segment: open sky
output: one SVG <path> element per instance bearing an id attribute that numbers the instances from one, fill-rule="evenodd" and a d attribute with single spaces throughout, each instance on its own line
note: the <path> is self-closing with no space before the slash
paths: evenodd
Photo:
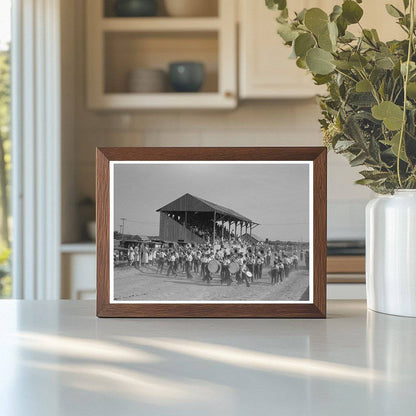
<path id="1" fill-rule="evenodd" d="M 253 232 L 263 238 L 284 240 L 309 241 L 309 166 L 305 164 L 191 164 L 187 163 L 175 164 L 115 164 L 114 169 L 114 230 L 119 230 L 122 217 L 126 218 L 125 234 L 159 235 L 159 214 L 156 210 L 187 193 L 230 208 L 260 224 Z"/>

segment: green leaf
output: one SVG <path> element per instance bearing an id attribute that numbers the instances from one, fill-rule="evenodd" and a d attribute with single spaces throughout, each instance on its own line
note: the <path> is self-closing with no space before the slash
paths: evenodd
<path id="1" fill-rule="evenodd" d="M 355 181 L 355 184 L 361 185 L 365 185 L 366 186 L 371 184 L 375 181 L 372 179 L 360 179 Z"/>
<path id="2" fill-rule="evenodd" d="M 344 36 L 345 35 L 348 24 L 345 18 L 341 15 L 336 21 L 337 26 L 340 36 Z"/>
<path id="3" fill-rule="evenodd" d="M 394 135 L 390 141 L 386 140 L 380 141 L 384 144 L 391 147 L 391 150 L 396 157 L 398 157 L 399 152 L 400 138 L 400 132 L 398 132 L 398 133 Z M 406 155 L 404 147 L 404 139 L 403 141 L 400 154 L 400 159 L 406 162 L 410 162 L 409 161 Z"/>
<path id="4" fill-rule="evenodd" d="M 333 10 L 329 17 L 331 22 L 335 22 L 342 14 L 342 7 L 338 5 L 335 5 L 333 8 Z"/>
<path id="5" fill-rule="evenodd" d="M 377 141 L 373 136 L 370 138 L 369 147 L 369 152 L 371 156 L 377 164 L 379 164 L 381 160 L 380 149 Z"/>
<path id="6" fill-rule="evenodd" d="M 298 67 L 302 69 L 307 69 L 306 61 L 305 57 L 299 57 L 296 61 L 296 63 L 297 67 Z"/>
<path id="7" fill-rule="evenodd" d="M 336 65 L 335 66 L 341 70 L 349 70 L 353 67 L 352 66 L 349 61 L 345 60 L 335 60 L 332 62 Z"/>
<path id="8" fill-rule="evenodd" d="M 265 0 L 266 5 L 269 9 L 274 10 L 283 10 L 286 8 L 287 4 L 286 0 Z"/>
<path id="9" fill-rule="evenodd" d="M 374 43 L 374 39 L 371 30 L 365 29 L 363 30 L 364 40 L 371 43 Z"/>
<path id="10" fill-rule="evenodd" d="M 338 140 L 335 145 L 334 147 L 334 151 L 339 153 L 347 150 L 354 145 L 355 145 L 355 142 L 351 140 Z"/>
<path id="11" fill-rule="evenodd" d="M 392 57 L 381 57 L 383 58 L 376 59 L 375 64 L 377 67 L 386 70 L 393 70 L 395 65 L 395 63 Z"/>
<path id="12" fill-rule="evenodd" d="M 366 162 L 367 156 L 367 155 L 363 152 L 351 160 L 350 161 L 350 165 L 353 167 L 359 166 L 364 164 Z"/>
<path id="13" fill-rule="evenodd" d="M 335 65 L 332 63 L 333 59 L 332 54 L 326 51 L 319 48 L 313 48 L 308 51 L 306 55 L 306 62 L 309 69 L 313 74 L 326 75 L 330 73 L 335 69 Z"/>
<path id="14" fill-rule="evenodd" d="M 406 75 L 406 69 L 407 65 L 406 62 L 402 62 L 400 66 L 400 71 L 403 77 L 407 76 Z M 410 61 L 409 64 L 409 73 L 411 73 L 416 70 L 416 64 L 414 62 Z"/>
<path id="15" fill-rule="evenodd" d="M 305 15 L 304 22 L 305 25 L 313 34 L 318 35 L 327 31 L 328 16 L 322 9 L 316 8 L 312 8 L 307 10 Z"/>
<path id="16" fill-rule="evenodd" d="M 323 85 L 331 81 L 331 76 L 329 75 L 323 75 L 315 74 L 313 78 L 316 85 Z"/>
<path id="17" fill-rule="evenodd" d="M 350 57 L 349 61 L 353 67 L 358 69 L 362 69 L 366 66 L 368 62 L 365 57 L 357 53 L 355 53 Z"/>
<path id="18" fill-rule="evenodd" d="M 385 6 L 388 13 L 392 16 L 396 18 L 403 17 L 404 15 L 401 11 L 394 6 L 390 4 L 386 4 Z"/>
<path id="19" fill-rule="evenodd" d="M 355 1 L 351 0 L 345 0 L 342 6 L 343 11 L 342 15 L 346 20 L 349 24 L 351 24 L 358 23 L 363 15 L 363 10 Z"/>
<path id="20" fill-rule="evenodd" d="M 403 112 L 400 106 L 397 105 L 390 101 L 384 101 L 379 104 L 372 107 L 372 114 L 375 119 L 383 121 L 387 129 L 394 131 L 401 129 L 402 124 Z"/>
<path id="21" fill-rule="evenodd" d="M 278 24 L 278 28 L 277 31 L 278 33 L 286 43 L 294 40 L 298 37 L 299 33 L 298 31 L 292 29 L 292 27 L 288 24 Z"/>
<path id="22" fill-rule="evenodd" d="M 391 173 L 389 172 L 382 172 L 374 170 L 368 170 L 359 172 L 364 178 L 369 179 L 376 180 L 385 179 L 391 176 Z"/>
<path id="23" fill-rule="evenodd" d="M 403 0 L 403 3 L 405 10 L 409 7 L 409 0 Z"/>
<path id="24" fill-rule="evenodd" d="M 305 57 L 307 52 L 312 48 L 315 46 L 315 41 L 313 37 L 310 33 L 303 33 L 297 37 L 294 43 L 294 50 L 296 54 L 296 56 L 301 57 Z"/>
<path id="25" fill-rule="evenodd" d="M 296 16 L 295 20 L 300 21 L 298 22 L 303 22 L 304 20 L 307 9 L 304 8 L 301 12 L 297 13 Z"/>
<path id="26" fill-rule="evenodd" d="M 333 52 L 334 50 L 334 45 L 330 37 L 329 32 L 325 32 L 318 35 L 318 44 L 320 48 L 324 50 L 329 52 Z"/>
<path id="27" fill-rule="evenodd" d="M 348 31 L 346 31 L 342 38 L 344 42 L 350 42 L 356 39 L 356 36 L 352 33 Z"/>
<path id="28" fill-rule="evenodd" d="M 372 88 L 372 86 L 371 82 L 365 79 L 360 81 L 356 84 L 356 91 L 359 92 L 371 92 Z"/>
<path id="29" fill-rule="evenodd" d="M 375 99 L 371 93 L 359 93 L 353 92 L 349 94 L 348 104 L 352 106 L 356 106 L 362 108 L 366 108 L 373 107 L 376 103 Z"/>
<path id="30" fill-rule="evenodd" d="M 377 42 L 379 42 L 380 41 L 378 33 L 376 29 L 371 29 L 371 32 L 373 36 L 373 39 Z"/>
<path id="31" fill-rule="evenodd" d="M 416 82 L 411 82 L 407 84 L 407 97 L 411 99 L 416 100 Z"/>

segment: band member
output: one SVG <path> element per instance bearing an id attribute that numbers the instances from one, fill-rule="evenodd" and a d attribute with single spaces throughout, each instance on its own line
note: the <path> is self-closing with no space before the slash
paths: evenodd
<path id="1" fill-rule="evenodd" d="M 193 264 L 194 266 L 194 272 L 199 273 L 199 271 L 201 263 L 201 256 L 202 254 L 200 250 L 199 249 L 195 251 L 194 256 Z"/>
<path id="2" fill-rule="evenodd" d="M 283 261 L 285 275 L 286 279 L 289 275 L 290 269 L 289 258 L 285 255 L 284 254 Z"/>
<path id="3" fill-rule="evenodd" d="M 164 266 L 166 258 L 166 253 L 163 251 L 159 251 L 158 254 L 158 267 L 157 272 L 159 273 L 163 273 Z"/>
<path id="4" fill-rule="evenodd" d="M 278 263 L 279 262 L 275 260 L 273 265 L 271 269 L 271 284 L 274 285 L 276 284 L 278 280 L 277 281 L 278 277 L 280 268 Z"/>
<path id="5" fill-rule="evenodd" d="M 251 252 L 251 250 L 249 250 L 249 254 L 248 254 L 246 262 L 246 266 L 248 270 L 251 274 L 251 281 L 253 284 L 254 278 L 254 266 L 255 260 L 254 256 Z"/>
<path id="6" fill-rule="evenodd" d="M 192 254 L 190 251 L 186 254 L 185 259 L 185 268 L 186 274 L 188 279 L 192 279 L 193 277 L 191 273 L 192 264 L 193 258 Z"/>
<path id="7" fill-rule="evenodd" d="M 243 263 L 241 270 L 241 274 L 242 280 L 244 280 L 246 284 L 246 287 L 250 287 L 249 281 L 248 279 L 247 272 L 249 272 L 249 269 L 248 269 L 246 260 L 244 260 Z M 252 275 L 251 278 L 252 280 Z"/>
<path id="8" fill-rule="evenodd" d="M 148 248 L 146 247 L 144 247 L 142 254 L 142 264 L 146 267 L 147 267 L 149 260 Z"/>
<path id="9" fill-rule="evenodd" d="M 265 264 L 268 266 L 270 266 L 271 262 L 271 258 L 272 252 L 270 248 L 268 248 L 266 254 Z"/>
<path id="10" fill-rule="evenodd" d="M 180 258 L 179 252 L 175 251 L 174 252 L 174 256 L 175 258 L 173 268 L 175 275 L 177 275 L 179 264 L 179 256 Z"/>
<path id="11" fill-rule="evenodd" d="M 221 280 L 221 284 L 223 284 L 223 282 L 226 282 L 228 287 L 229 286 L 230 286 L 232 282 L 231 276 L 229 268 L 230 262 L 231 264 L 230 256 L 226 255 L 226 256 L 222 262 L 222 266 L 221 273 L 222 271 Z"/>
<path id="12" fill-rule="evenodd" d="M 207 281 L 207 283 L 209 283 L 211 279 L 210 273 L 208 269 L 208 264 L 210 260 L 209 253 L 207 253 L 205 252 L 202 256 L 201 262 L 202 262 L 201 272 L 202 272 L 203 281 Z"/>
<path id="13" fill-rule="evenodd" d="M 129 246 L 128 249 L 128 257 L 129 265 L 132 266 L 134 262 L 135 256 L 134 250 L 132 246 Z"/>
<path id="14" fill-rule="evenodd" d="M 236 274 L 236 278 L 237 284 L 243 283 L 242 282 L 242 268 L 244 264 L 244 255 L 241 253 L 235 256 L 239 256 L 236 258 L 236 262 L 239 266 L 239 269 Z"/>
<path id="15" fill-rule="evenodd" d="M 278 268 L 279 266 L 278 275 L 278 282 L 283 282 L 284 275 L 285 273 L 285 269 L 283 261 L 279 258 L 278 261 Z"/>
<path id="16" fill-rule="evenodd" d="M 139 268 L 140 266 L 141 259 L 140 254 L 140 248 L 138 244 L 137 244 L 134 249 L 134 267 Z"/>
<path id="17" fill-rule="evenodd" d="M 257 268 L 257 279 L 261 279 L 262 278 L 262 274 L 264 259 L 262 255 L 259 255 L 257 258 L 256 262 Z"/>
<path id="18" fill-rule="evenodd" d="M 299 269 L 298 268 L 298 265 L 299 261 L 298 257 L 295 253 L 293 256 L 293 265 L 295 270 Z"/>
<path id="19" fill-rule="evenodd" d="M 168 256 L 168 265 L 167 276 L 170 276 L 171 274 L 176 276 L 177 274 L 175 269 L 176 257 L 175 253 L 172 251 Z"/>

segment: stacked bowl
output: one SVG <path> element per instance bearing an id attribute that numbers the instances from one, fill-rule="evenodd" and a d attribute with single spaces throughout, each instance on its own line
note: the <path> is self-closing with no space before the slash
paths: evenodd
<path id="1" fill-rule="evenodd" d="M 139 68 L 134 70 L 129 73 L 128 82 L 128 91 L 132 93 L 159 93 L 167 91 L 167 76 L 165 71 L 159 69 L 143 68 Z"/>

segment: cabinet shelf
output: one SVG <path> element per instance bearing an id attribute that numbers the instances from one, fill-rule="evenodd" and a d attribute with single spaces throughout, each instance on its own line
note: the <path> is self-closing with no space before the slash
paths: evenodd
<path id="1" fill-rule="evenodd" d="M 102 18 L 99 22 L 100 29 L 104 31 L 131 32 L 161 32 L 176 31 L 181 32 L 200 31 L 218 31 L 221 26 L 221 20 L 215 17 L 195 18 L 183 18 L 161 17 L 156 17 L 154 18 Z"/>
<path id="2" fill-rule="evenodd" d="M 235 108 L 235 97 L 227 94 L 223 95 L 216 93 L 166 93 L 146 94 L 124 93 L 116 94 L 103 94 L 98 97 L 96 101 L 91 102 L 92 107 L 100 109 L 138 109 L 228 109 Z"/>
<path id="3" fill-rule="evenodd" d="M 86 50 L 87 76 L 87 108 L 100 110 L 139 109 L 229 109 L 237 107 L 237 62 L 236 15 L 235 2 L 228 0 L 218 0 L 218 15 L 211 17 L 173 17 L 119 18 L 103 12 L 103 5 L 111 6 L 111 0 L 104 4 L 102 0 L 87 0 L 87 46 Z M 162 92 L 146 94 L 130 93 L 128 80 L 132 71 L 143 68 L 157 69 L 168 72 L 169 64 L 178 61 L 195 61 L 204 63 L 206 74 L 205 81 L 200 92 L 189 94 L 171 92 L 171 86 L 166 86 Z"/>

